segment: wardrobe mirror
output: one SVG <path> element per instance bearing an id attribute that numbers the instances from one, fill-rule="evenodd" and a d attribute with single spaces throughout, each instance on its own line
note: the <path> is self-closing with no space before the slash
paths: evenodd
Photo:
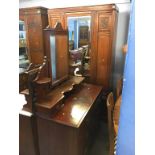
<path id="1" fill-rule="evenodd" d="M 91 50 L 90 46 L 91 36 L 91 16 L 79 16 L 77 17 L 68 17 L 67 19 L 69 42 L 69 56 L 70 70 L 70 74 L 75 74 L 75 69 L 79 68 L 78 69 L 80 75 L 81 74 L 83 76 L 89 76 L 90 66 L 90 56 Z"/>

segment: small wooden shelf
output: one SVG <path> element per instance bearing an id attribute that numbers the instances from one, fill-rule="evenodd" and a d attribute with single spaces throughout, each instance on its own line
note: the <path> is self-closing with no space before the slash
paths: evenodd
<path id="1" fill-rule="evenodd" d="M 76 77 L 74 76 L 72 77 L 68 80 L 64 82 L 58 86 L 53 89 L 53 90 L 42 99 L 36 103 L 36 106 L 37 112 L 41 112 L 42 114 L 42 112 L 47 114 L 51 114 L 51 113 L 56 111 L 60 108 L 63 103 L 63 99 L 70 93 L 74 90 L 74 88 L 78 87 L 78 86 L 84 79 L 84 77 Z"/>

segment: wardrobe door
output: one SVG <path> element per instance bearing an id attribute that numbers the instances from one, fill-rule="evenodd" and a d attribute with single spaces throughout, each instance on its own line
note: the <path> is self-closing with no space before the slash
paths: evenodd
<path id="1" fill-rule="evenodd" d="M 112 50 L 112 15 L 110 12 L 98 12 L 98 34 L 97 38 L 98 42 L 97 43 L 97 60 L 96 65 L 97 72 L 96 79 L 96 83 L 99 84 L 103 85 L 103 86 L 105 90 L 109 89 L 110 83 L 111 68 Z"/>
<path id="2" fill-rule="evenodd" d="M 109 34 L 105 32 L 99 32 L 98 35 L 98 46 L 97 63 L 97 72 L 96 83 L 99 84 L 103 85 L 103 86 L 106 90 L 109 86 L 110 73 L 111 65 L 110 67 L 111 51 L 111 43 L 110 34 Z"/>

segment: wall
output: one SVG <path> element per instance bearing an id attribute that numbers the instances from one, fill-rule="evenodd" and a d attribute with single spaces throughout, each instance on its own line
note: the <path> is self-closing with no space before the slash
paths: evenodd
<path id="1" fill-rule="evenodd" d="M 125 54 L 123 54 L 122 49 L 123 45 L 127 43 L 128 30 L 130 10 L 130 6 L 125 4 L 121 4 L 122 6 L 119 5 L 119 7 L 125 8 L 125 6 L 122 5 L 126 5 L 126 8 L 127 9 L 121 9 L 123 10 L 119 11 L 118 16 L 118 20 L 116 36 L 116 43 L 114 52 L 113 57 L 113 69 L 112 82 L 112 86 L 114 93 L 116 89 L 117 80 L 122 76 L 123 76 L 124 68 Z"/>
<path id="2" fill-rule="evenodd" d="M 63 0 L 58 0 L 54 1 L 50 0 L 19 0 L 19 7 L 21 8 L 25 7 L 38 6 L 43 6 L 49 8 L 58 8 L 65 7 L 80 6 L 93 5 L 106 4 L 110 4 L 112 3 L 117 4 L 128 3 L 131 1 L 129 0 L 103 0 L 105 1 L 101 0 L 74 0 L 76 1 L 71 0 L 61 1 Z"/>

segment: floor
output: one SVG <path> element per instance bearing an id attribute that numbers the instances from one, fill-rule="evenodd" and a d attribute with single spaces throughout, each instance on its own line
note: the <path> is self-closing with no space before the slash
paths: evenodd
<path id="1" fill-rule="evenodd" d="M 91 145 L 87 154 L 88 155 L 108 155 L 109 151 L 108 153 L 109 149 L 109 145 L 108 132 L 108 128 L 107 123 L 106 123 L 102 121 L 101 120 L 100 125 L 99 131 L 98 133 L 94 140 L 93 144 Z"/>

